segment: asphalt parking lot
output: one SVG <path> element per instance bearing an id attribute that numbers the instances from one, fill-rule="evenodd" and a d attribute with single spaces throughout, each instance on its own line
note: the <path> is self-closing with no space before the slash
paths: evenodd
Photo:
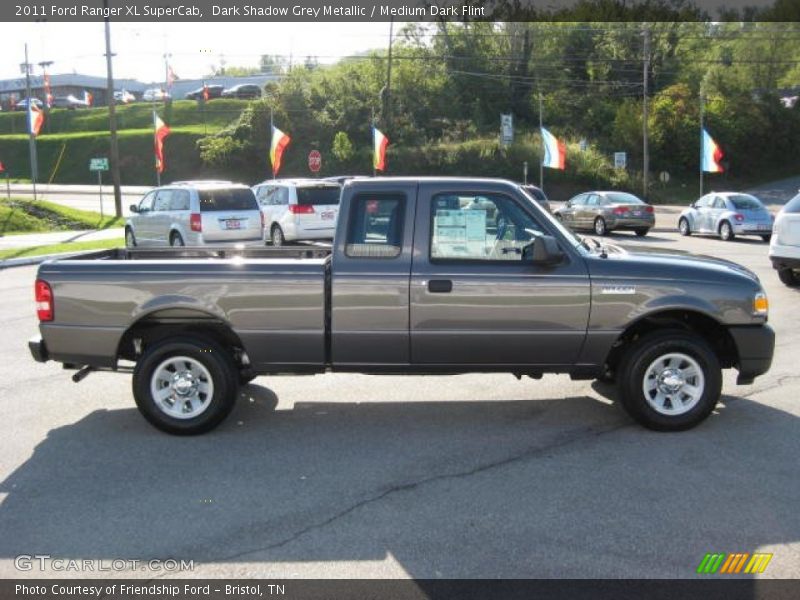
<path id="1" fill-rule="evenodd" d="M 194 559 L 194 571 L 175 574 L 143 569 L 118 573 L 127 577 L 412 577 L 416 578 L 643 577 L 691 577 L 706 552 L 774 552 L 764 577 L 800 577 L 800 378 L 796 353 L 800 353 L 800 290 L 783 287 L 769 264 L 766 244 L 754 238 L 728 242 L 655 231 L 642 241 L 627 233 L 611 236 L 612 241 L 683 249 L 735 260 L 759 274 L 769 295 L 778 344 L 772 370 L 750 386 L 735 386 L 735 372 L 726 371 L 723 401 L 713 416 L 693 431 L 671 434 L 649 432 L 632 423 L 613 401 L 613 388 L 549 374 L 539 382 L 505 375 L 429 377 L 372 377 L 342 374 L 306 377 L 260 378 L 245 388 L 233 416 L 214 433 L 194 438 L 169 437 L 146 424 L 134 407 L 128 375 L 93 374 L 77 385 L 54 363 L 36 364 L 27 353 L 26 340 L 37 331 L 31 294 L 35 267 L 0 270 L 0 540 L 0 577 L 93 576 L 82 571 L 17 571 L 14 558 L 21 554 L 44 554 L 65 559 Z"/>

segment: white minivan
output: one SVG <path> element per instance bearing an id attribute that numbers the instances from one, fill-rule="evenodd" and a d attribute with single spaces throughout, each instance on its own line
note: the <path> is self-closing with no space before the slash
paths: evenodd
<path id="1" fill-rule="evenodd" d="M 800 286 L 800 193 L 786 203 L 777 216 L 774 225 L 769 254 L 773 266 L 778 272 L 780 280 L 788 286 Z"/>
<path id="2" fill-rule="evenodd" d="M 275 246 L 281 246 L 288 242 L 300 240 L 318 240 L 333 239 L 338 215 L 341 187 L 335 182 L 313 179 L 286 179 L 265 181 L 252 187 L 264 218 L 264 238 Z"/>

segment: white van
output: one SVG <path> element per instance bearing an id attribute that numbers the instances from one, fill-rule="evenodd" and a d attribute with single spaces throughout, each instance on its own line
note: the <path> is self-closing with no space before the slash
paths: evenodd
<path id="1" fill-rule="evenodd" d="M 264 217 L 264 238 L 275 246 L 280 246 L 292 241 L 307 240 L 333 239 L 336 222 L 338 217 L 341 186 L 334 182 L 314 179 L 286 179 L 266 181 L 252 188 Z"/>

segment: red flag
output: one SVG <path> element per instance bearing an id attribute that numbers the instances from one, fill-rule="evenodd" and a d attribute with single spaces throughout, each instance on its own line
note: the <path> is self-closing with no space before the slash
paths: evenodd
<path id="1" fill-rule="evenodd" d="M 167 84 L 168 88 L 171 88 L 173 84 L 178 78 L 171 66 L 168 66 L 167 73 Z"/>
<path id="2" fill-rule="evenodd" d="M 50 79 L 49 75 L 46 72 L 43 77 L 44 82 L 45 102 L 48 108 L 52 107 L 53 101 L 53 96 L 51 92 Z"/>
<path id="3" fill-rule="evenodd" d="M 203 88 L 202 94 L 203 100 L 207 102 L 208 101 L 210 97 L 208 85 L 204 83 Z"/>
<path id="4" fill-rule="evenodd" d="M 85 89 L 84 94 L 84 100 L 88 107 L 94 106 L 93 105 L 93 94 Z"/>
<path id="5" fill-rule="evenodd" d="M 0 162 L 0 173 L 5 172 L 5 168 L 1 160 Z"/>
<path id="6" fill-rule="evenodd" d="M 164 139 L 170 134 L 170 129 L 158 116 L 154 110 L 153 114 L 154 120 L 154 141 L 155 161 L 156 171 L 159 173 L 163 173 L 165 166 L 163 150 Z"/>
<path id="7" fill-rule="evenodd" d="M 38 136 L 44 121 L 44 112 L 34 104 L 31 98 L 28 98 L 28 127 L 29 133 L 32 133 L 34 137 Z"/>

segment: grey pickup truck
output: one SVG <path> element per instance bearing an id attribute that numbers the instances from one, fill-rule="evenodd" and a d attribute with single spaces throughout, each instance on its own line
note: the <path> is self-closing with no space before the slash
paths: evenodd
<path id="1" fill-rule="evenodd" d="M 37 361 L 55 360 L 76 371 L 75 382 L 94 370 L 133 372 L 133 395 L 143 416 L 159 429 L 176 434 L 196 434 L 213 429 L 229 414 L 237 396 L 237 387 L 260 375 L 323 373 L 329 371 L 377 374 L 440 374 L 504 372 L 539 379 L 544 373 L 567 373 L 575 379 L 615 379 L 623 408 L 642 425 L 657 430 L 682 430 L 696 425 L 711 413 L 721 394 L 721 369 L 736 368 L 742 385 L 770 369 L 775 335 L 767 322 L 768 300 L 755 274 L 728 261 L 661 250 L 632 250 L 577 237 L 540 208 L 521 186 L 502 180 L 466 178 L 377 178 L 354 180 L 344 185 L 333 247 L 248 248 L 114 249 L 41 264 L 34 287 L 41 335 L 28 343 Z"/>

